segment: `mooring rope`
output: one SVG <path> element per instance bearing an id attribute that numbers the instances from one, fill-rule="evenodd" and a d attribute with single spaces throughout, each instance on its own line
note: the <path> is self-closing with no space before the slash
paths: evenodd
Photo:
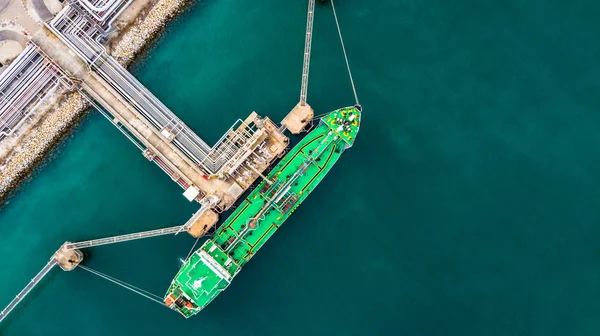
<path id="1" fill-rule="evenodd" d="M 343 51 L 344 56 L 353 91 L 356 103 L 356 105 L 360 105 L 359 102 L 355 86 L 348 59 L 343 39 L 338 19 L 337 14 L 335 9 L 334 0 L 331 0 L 331 3 L 335 20 L 340 40 Z"/>
<path id="2" fill-rule="evenodd" d="M 88 268 L 89 269 L 94 271 L 97 273 L 101 274 L 105 277 L 110 279 L 114 282 L 117 282 L 125 285 L 126 286 L 130 287 L 142 292 L 159 300 L 163 299 L 159 296 L 150 292 L 130 284 L 124 281 L 108 275 L 99 271 Z"/>
<path id="3" fill-rule="evenodd" d="M 196 245 L 201 237 L 204 237 L 202 236 L 201 236 L 197 238 L 194 243 L 188 254 L 185 259 L 185 261 L 187 261 L 193 252 Z"/>
<path id="4" fill-rule="evenodd" d="M 162 300 L 159 296 L 151 293 L 142 289 L 129 284 L 121 280 L 111 277 L 100 272 L 84 266 L 82 265 L 77 266 L 93 274 L 105 279 L 118 285 L 133 292 L 138 294 L 163 306 L 166 306 Z"/>
<path id="5" fill-rule="evenodd" d="M 199 239 L 210 235 L 210 232 L 213 231 L 214 227 L 213 225 L 213 228 L 211 228 L 204 234 L 203 235 L 198 237 L 194 243 L 188 254 L 185 259 L 185 261 L 187 261 L 193 252 L 195 247 L 199 240 Z"/>
<path id="6" fill-rule="evenodd" d="M 327 112 L 322 114 L 314 116 L 313 117 L 311 120 L 313 121 L 321 118 L 331 113 L 332 112 Z"/>

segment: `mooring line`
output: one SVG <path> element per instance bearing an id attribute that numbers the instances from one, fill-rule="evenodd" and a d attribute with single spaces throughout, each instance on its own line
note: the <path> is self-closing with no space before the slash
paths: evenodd
<path id="1" fill-rule="evenodd" d="M 185 259 L 185 261 L 187 261 L 193 252 L 196 245 L 201 237 L 204 237 L 202 236 L 201 236 L 197 238 L 194 243 L 188 254 Z"/>
<path id="2" fill-rule="evenodd" d="M 114 282 L 118 282 L 125 285 L 135 289 L 155 298 L 159 300 L 163 299 L 159 296 L 143 289 L 130 284 L 124 281 L 108 275 L 99 271 L 89 268 L 88 269 L 92 270 L 97 273 L 101 274 L 106 277 L 114 281 Z"/>
<path id="3" fill-rule="evenodd" d="M 118 285 L 133 292 L 138 294 L 163 306 L 166 306 L 163 301 L 156 298 L 160 298 L 159 296 L 129 284 L 121 280 L 116 279 L 104 274 L 100 272 L 84 266 L 79 264 L 78 268 L 79 267 L 93 274 L 105 279 Z"/>
<path id="4" fill-rule="evenodd" d="M 335 9 L 334 0 L 331 0 L 331 3 L 335 20 L 340 40 L 342 47 L 345 60 L 353 91 L 356 103 L 356 105 L 360 105 L 359 102 L 355 86 L 348 59 L 343 39 L 338 19 L 337 14 Z"/>

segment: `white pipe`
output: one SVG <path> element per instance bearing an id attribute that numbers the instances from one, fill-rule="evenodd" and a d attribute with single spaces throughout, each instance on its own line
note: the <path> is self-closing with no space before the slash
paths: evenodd
<path id="1" fill-rule="evenodd" d="M 50 94 L 52 94 L 61 83 L 61 78 L 64 78 L 64 76 L 60 76 L 56 83 L 44 96 L 22 119 L 22 120 L 13 127 L 10 132 L 0 132 L 0 135 L 6 136 L 10 136 L 18 129 L 20 125 L 26 121 L 27 119 L 39 106 L 42 103 L 47 99 Z"/>
<path id="2" fill-rule="evenodd" d="M 117 1 L 122 1 L 120 0 L 110 0 L 105 6 L 101 7 L 97 7 L 91 4 L 89 1 L 85 0 L 79 0 L 84 6 L 98 12 L 104 11 L 113 5 L 113 3 Z"/>

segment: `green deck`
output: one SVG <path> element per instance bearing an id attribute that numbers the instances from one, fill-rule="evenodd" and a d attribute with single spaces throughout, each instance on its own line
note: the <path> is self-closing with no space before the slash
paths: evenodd
<path id="1" fill-rule="evenodd" d="M 334 111 L 322 118 L 318 126 L 305 136 L 273 169 L 266 179 L 271 182 L 262 181 L 256 188 L 238 207 L 216 232 L 213 237 L 205 242 L 185 263 L 175 277 L 165 297 L 166 304 L 187 317 L 194 315 L 205 307 L 223 290 L 227 287 L 233 278 L 317 185 L 338 159 L 342 152 L 351 146 L 358 131 L 360 122 L 360 112 L 355 106 Z"/>

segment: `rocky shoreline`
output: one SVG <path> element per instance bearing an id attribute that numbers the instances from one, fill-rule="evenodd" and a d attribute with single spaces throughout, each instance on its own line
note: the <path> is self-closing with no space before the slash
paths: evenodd
<path id="1" fill-rule="evenodd" d="M 185 7 L 193 3 L 193 1 L 179 0 L 160 0 L 146 13 L 142 13 L 135 22 L 126 29 L 124 34 L 113 43 L 111 43 L 110 54 L 124 66 L 128 66 L 157 36 L 163 29 L 165 25 L 183 11 Z"/>
<path id="2" fill-rule="evenodd" d="M 7 198 L 44 158 L 47 153 L 73 128 L 89 108 L 88 102 L 77 92 L 64 94 L 63 99 L 59 99 L 55 106 L 28 131 L 23 135 L 0 165 L 0 206 Z M 123 66 L 129 65 L 163 29 L 167 23 L 177 16 L 192 1 L 180 0 L 159 0 L 150 8 L 141 14 L 112 41 L 110 52 Z"/>

